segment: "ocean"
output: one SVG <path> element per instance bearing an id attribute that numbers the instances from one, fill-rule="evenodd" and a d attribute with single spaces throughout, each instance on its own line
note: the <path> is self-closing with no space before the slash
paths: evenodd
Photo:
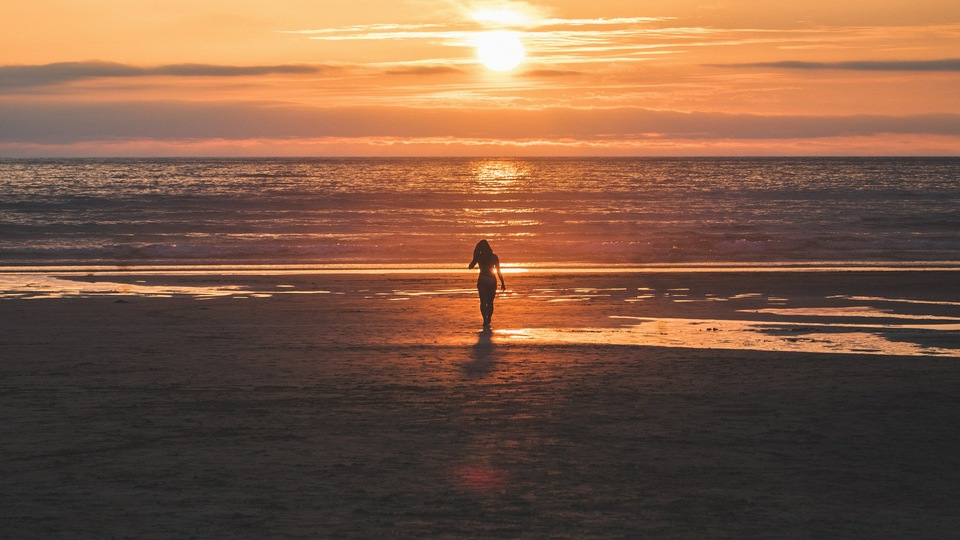
<path id="1" fill-rule="evenodd" d="M 0 160 L 0 266 L 303 265 L 462 267 L 470 260 L 474 243 L 486 237 L 506 266 L 554 267 L 629 267 L 657 265 L 899 265 L 960 264 L 960 158 L 680 158 L 490 159 L 460 158 L 286 159 L 68 159 Z"/>

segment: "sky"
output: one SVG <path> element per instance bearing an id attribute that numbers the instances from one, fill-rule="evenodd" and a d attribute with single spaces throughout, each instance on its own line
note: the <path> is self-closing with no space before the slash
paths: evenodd
<path id="1" fill-rule="evenodd" d="M 749 0 L 255 0 L 31 0 L 0 3 L 0 157 L 115 156 L 543 156 L 836 155 L 960 155 L 960 3 L 955 0 L 811 0 L 780 2 Z M 496 72 L 479 61 L 477 48 L 482 36 L 512 36 L 523 46 L 523 61 L 510 70 Z"/>

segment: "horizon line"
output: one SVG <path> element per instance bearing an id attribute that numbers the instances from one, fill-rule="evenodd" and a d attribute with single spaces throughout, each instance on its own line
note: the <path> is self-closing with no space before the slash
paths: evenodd
<path id="1" fill-rule="evenodd" d="M 847 154 L 675 154 L 649 155 L 621 154 L 606 155 L 588 154 L 553 155 L 547 154 L 512 155 L 430 154 L 419 155 L 399 154 L 370 155 L 366 154 L 296 155 L 269 154 L 257 155 L 231 155 L 227 154 L 193 155 L 82 155 L 78 156 L 70 155 L 20 156 L 0 155 L 0 160 L 83 159 L 229 159 L 233 160 L 254 159 L 589 159 L 699 159 L 732 158 L 755 159 L 818 158 L 960 158 L 960 154 L 879 154 L 851 153 Z"/>

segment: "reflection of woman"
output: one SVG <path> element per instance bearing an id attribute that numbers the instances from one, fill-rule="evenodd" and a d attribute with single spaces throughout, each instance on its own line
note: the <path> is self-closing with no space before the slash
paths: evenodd
<path id="1" fill-rule="evenodd" d="M 497 277 L 499 277 L 501 289 L 505 291 L 505 285 L 500 267 L 499 258 L 493 252 L 487 240 L 481 240 L 476 246 L 469 268 L 473 269 L 478 264 L 480 269 L 477 285 L 480 301 L 480 307 L 484 326 L 490 325 L 494 307 L 494 300 L 497 290 Z"/>

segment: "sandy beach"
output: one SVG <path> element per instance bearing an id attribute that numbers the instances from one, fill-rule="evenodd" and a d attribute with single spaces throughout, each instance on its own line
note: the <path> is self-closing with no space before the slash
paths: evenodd
<path id="1" fill-rule="evenodd" d="M 242 274 L 225 271 L 201 273 L 97 272 L 54 277 L 44 274 L 3 276 L 0 303 L 0 458 L 4 479 L 0 501 L 0 536 L 7 538 L 65 537 L 602 538 L 946 538 L 960 530 L 960 294 L 957 271 L 508 273 L 508 293 L 498 298 L 492 332 L 482 331 L 472 273 Z"/>

